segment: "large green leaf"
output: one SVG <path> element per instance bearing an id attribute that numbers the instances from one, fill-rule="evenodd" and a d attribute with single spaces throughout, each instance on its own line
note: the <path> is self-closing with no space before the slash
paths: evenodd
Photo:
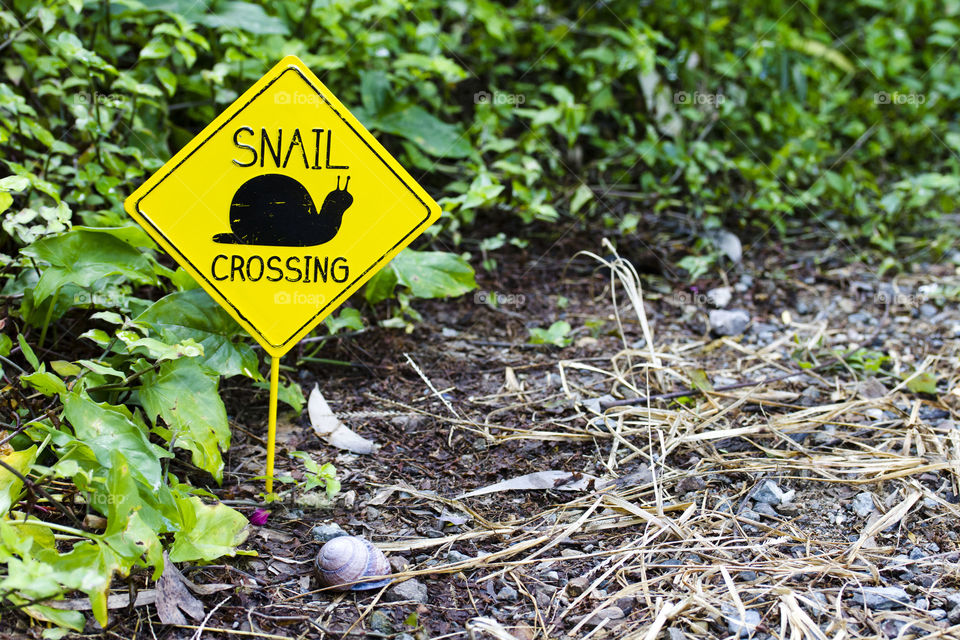
<path id="1" fill-rule="evenodd" d="M 174 562 L 192 561 L 196 560 L 211 561 L 226 555 L 233 556 L 237 545 L 241 544 L 248 535 L 248 521 L 242 514 L 223 504 L 206 505 L 196 496 L 179 500 L 183 519 L 183 529 L 176 535 L 170 551 L 170 560 Z"/>
<path id="2" fill-rule="evenodd" d="M 452 253 L 427 251 L 421 252 L 408 249 L 397 255 L 389 265 L 395 270 L 399 283 L 409 288 L 414 297 L 426 298 L 455 297 L 466 293 L 476 288 L 475 273 L 469 263 L 460 256 Z"/>
<path id="3" fill-rule="evenodd" d="M 222 481 L 223 463 L 220 451 L 229 448 L 230 432 L 225 407 L 217 392 L 217 380 L 212 378 L 192 357 L 163 363 L 157 373 L 147 374 L 139 391 L 139 398 L 149 418 L 156 424 L 158 417 L 162 417 L 170 432 L 170 439 L 175 446 L 189 450 L 194 464 L 212 474 L 218 481 Z"/>
<path id="4" fill-rule="evenodd" d="M 473 151 L 469 138 L 459 127 L 443 122 L 419 106 L 410 106 L 403 110 L 386 115 L 371 123 L 371 128 L 403 137 L 415 143 L 427 153 L 436 157 L 461 158 L 471 155 Z"/>
<path id="5" fill-rule="evenodd" d="M 77 439 L 89 446 L 101 466 L 109 468 L 113 449 L 120 449 L 136 473 L 151 487 L 155 489 L 162 483 L 160 459 L 172 456 L 167 451 L 149 442 L 147 430 L 134 421 L 132 413 L 126 408 L 96 402 L 75 390 L 64 397 L 64 417 L 72 426 Z"/>
<path id="6" fill-rule="evenodd" d="M 4 516 L 19 497 L 22 486 L 22 480 L 6 468 L 0 467 L 0 517 Z M 15 451 L 0 458 L 6 464 L 25 476 L 36 458 L 36 445 L 25 450 Z"/>
<path id="7" fill-rule="evenodd" d="M 203 361 L 206 366 L 226 377 L 241 374 L 259 380 L 258 360 L 251 347 L 247 344 L 244 332 L 228 313 L 223 310 L 202 288 L 172 293 L 158 301 L 137 318 L 136 322 L 147 326 L 158 333 L 165 343 L 176 344 L 190 338 L 202 345 L 204 350 Z"/>
<path id="8" fill-rule="evenodd" d="M 112 275 L 121 275 L 134 282 L 141 284 L 155 283 L 156 279 L 151 264 L 143 253 L 109 233 L 85 229 L 76 229 L 60 235 L 41 239 L 22 250 L 24 254 L 50 264 L 42 272 L 33 294 L 37 302 L 44 300 L 62 286 L 72 283 L 81 287 L 89 287 L 102 278 Z"/>

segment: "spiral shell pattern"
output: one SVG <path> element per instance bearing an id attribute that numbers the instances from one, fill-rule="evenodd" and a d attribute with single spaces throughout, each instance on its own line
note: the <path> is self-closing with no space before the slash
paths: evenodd
<path id="1" fill-rule="evenodd" d="M 368 541 L 362 538 L 350 536 L 340 536 L 328 541 L 321 549 L 316 558 L 315 565 L 319 580 L 325 586 L 340 590 L 362 590 L 378 588 L 388 584 L 390 580 L 374 580 L 391 572 L 390 565 L 383 553 Z M 367 578 L 373 580 L 349 584 Z"/>

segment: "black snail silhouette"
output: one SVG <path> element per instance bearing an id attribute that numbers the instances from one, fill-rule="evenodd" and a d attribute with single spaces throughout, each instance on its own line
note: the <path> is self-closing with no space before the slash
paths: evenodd
<path id="1" fill-rule="evenodd" d="M 353 204 L 354 198 L 347 190 L 350 180 L 349 175 L 341 190 L 339 176 L 336 189 L 327 194 L 318 213 L 314 202 L 306 188 L 296 179 L 280 174 L 264 174 L 252 178 L 239 187 L 233 197 L 230 208 L 229 221 L 231 232 L 214 234 L 213 239 L 216 243 L 276 246 L 305 247 L 323 244 L 334 238 L 339 231 L 344 213 Z"/>

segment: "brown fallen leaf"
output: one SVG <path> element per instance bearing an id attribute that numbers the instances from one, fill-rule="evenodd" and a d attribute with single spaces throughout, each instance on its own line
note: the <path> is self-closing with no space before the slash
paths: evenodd
<path id="1" fill-rule="evenodd" d="M 198 621 L 204 618 L 204 608 L 202 603 L 190 593 L 185 583 L 185 579 L 173 563 L 169 561 L 168 554 L 164 551 L 164 569 L 161 577 L 157 584 L 156 595 L 156 606 L 159 617 L 162 623 L 184 625 L 186 621 L 183 611 L 193 619 Z"/>

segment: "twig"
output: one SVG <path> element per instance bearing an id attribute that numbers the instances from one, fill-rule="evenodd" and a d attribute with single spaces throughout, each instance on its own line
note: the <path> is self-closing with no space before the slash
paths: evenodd
<path id="1" fill-rule="evenodd" d="M 28 489 L 29 491 L 37 493 L 48 500 L 55 507 L 64 514 L 75 524 L 78 529 L 83 529 L 83 524 L 71 510 L 54 498 L 41 487 L 33 481 L 22 474 L 16 469 L 0 458 L 0 467 L 2 467 L 20 479 Z"/>
<path id="2" fill-rule="evenodd" d="M 217 610 L 230 599 L 231 595 L 227 597 L 215 606 L 205 617 L 191 638 L 191 640 L 199 640 L 206 626 L 210 619 Z"/>

